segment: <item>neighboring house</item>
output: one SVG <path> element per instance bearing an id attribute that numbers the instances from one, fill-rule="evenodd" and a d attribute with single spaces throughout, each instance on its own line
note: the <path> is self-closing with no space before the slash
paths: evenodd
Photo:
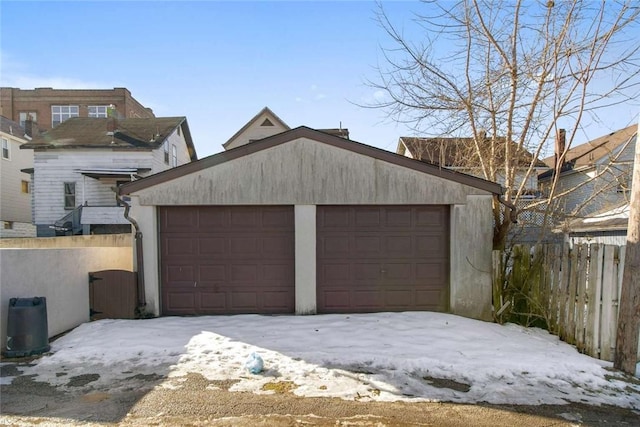
<path id="1" fill-rule="evenodd" d="M 0 115 L 0 141 L 1 147 L 0 170 L 0 237 L 36 237 L 35 228 L 31 223 L 32 214 L 31 207 L 31 180 L 29 175 L 20 171 L 23 169 L 31 168 L 33 164 L 33 153 L 20 150 L 20 145 L 28 142 L 29 137 L 25 135 L 25 130 L 17 123 Z"/>
<path id="2" fill-rule="evenodd" d="M 503 189 L 496 183 L 415 160 L 306 127 L 299 127 L 119 187 L 119 194 L 131 196 L 131 215 L 137 219 L 143 235 L 144 268 L 146 308 L 157 315 L 191 315 L 253 313 L 338 313 L 417 310 L 443 311 L 479 319 L 491 320 L 492 201 Z"/>
<path id="3" fill-rule="evenodd" d="M 162 118 L 131 118 L 119 120 L 112 118 L 72 118 L 20 147 L 34 150 L 33 185 L 34 222 L 39 237 L 60 234 L 105 234 L 131 231 L 130 223 L 124 216 L 124 206 L 116 197 L 115 188 L 123 183 L 137 179 L 196 160 L 197 156 L 185 117 L 166 117 Z"/>
<path id="4" fill-rule="evenodd" d="M 637 125 L 633 125 L 566 150 L 564 140 L 559 144 L 558 153 L 567 151 L 558 170 L 555 165 L 559 154 L 544 160 L 552 169 L 540 175 L 539 180 L 542 189 L 548 196 L 556 174 L 557 183 L 553 198 L 555 203 L 554 210 L 562 214 L 559 218 L 571 219 L 587 217 L 594 213 L 613 208 L 629 201 L 630 194 Z"/>
<path id="5" fill-rule="evenodd" d="M 595 243 L 617 245 L 625 245 L 626 243 L 630 209 L 630 205 L 627 201 L 611 208 L 607 208 L 599 212 L 594 213 L 584 218 L 576 219 L 568 223 L 566 229 L 565 238 L 571 245 L 587 243 Z"/>
<path id="6" fill-rule="evenodd" d="M 226 151 L 249 143 L 290 130 L 289 126 L 266 106 L 259 113 L 250 120 L 231 137 L 223 146 Z M 338 128 L 332 129 L 318 129 L 319 131 L 349 139 L 349 133 L 348 129 Z"/>
<path id="7" fill-rule="evenodd" d="M 412 158 L 457 171 L 484 178 L 484 174 L 481 165 L 480 159 L 475 148 L 473 138 L 439 137 L 400 137 L 396 152 L 401 155 Z M 539 173 L 548 169 L 547 165 L 541 161 L 534 161 L 532 154 L 525 150 L 519 150 L 516 143 L 512 143 L 512 149 L 519 154 L 513 157 L 517 160 L 514 188 L 518 188 L 522 182 L 525 182 L 523 198 L 537 198 L 539 193 L 537 177 Z M 493 158 L 496 165 L 504 165 L 505 138 L 498 138 L 496 142 L 496 153 Z M 497 174 L 495 182 L 505 185 L 505 175 Z M 532 173 L 527 173 L 533 161 L 535 164 Z M 486 148 L 489 149 L 489 141 Z"/>
<path id="8" fill-rule="evenodd" d="M 49 130 L 68 119 L 74 117 L 84 117 L 105 118 L 109 115 L 107 111 L 110 105 L 122 116 L 118 118 L 151 118 L 155 117 L 152 110 L 144 106 L 131 96 L 130 91 L 125 88 L 103 89 L 66 89 L 38 88 L 31 90 L 26 90 L 17 88 L 3 87 L 0 90 L 0 114 L 19 123 L 24 128 L 28 119 L 37 124 L 38 130 L 42 132 Z"/>

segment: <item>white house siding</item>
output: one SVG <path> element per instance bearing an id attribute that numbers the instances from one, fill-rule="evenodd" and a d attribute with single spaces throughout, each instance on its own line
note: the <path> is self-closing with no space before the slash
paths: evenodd
<path id="1" fill-rule="evenodd" d="M 0 221 L 8 221 L 29 224 L 31 223 L 31 198 L 29 193 L 22 193 L 22 181 L 30 181 L 30 176 L 20 170 L 33 167 L 33 152 L 30 150 L 20 150 L 20 145 L 28 141 L 17 137 L 13 135 L 2 132 L 0 137 L 7 140 L 9 144 L 9 159 L 5 159 L 0 156 L 0 192 L 1 196 L 0 205 Z"/>
<path id="2" fill-rule="evenodd" d="M 236 136 L 230 144 L 225 148 L 228 150 L 244 145 L 252 141 L 261 139 L 281 133 L 287 130 L 289 130 L 280 125 L 278 120 L 267 114 L 263 114 L 246 128 L 243 132 Z M 267 117 L 272 122 L 274 126 L 261 126 Z"/>
<path id="3" fill-rule="evenodd" d="M 450 276 L 452 281 L 451 306 L 454 313 L 476 318 L 488 319 L 491 308 L 491 275 L 477 272 L 491 272 L 492 229 L 490 208 L 492 195 L 485 191 L 304 138 L 296 140 L 267 149 L 144 189 L 132 194 L 132 215 L 141 225 L 144 238 L 146 293 L 148 306 L 159 313 L 159 276 L 156 207 L 186 205 L 294 205 L 296 210 L 296 235 L 314 229 L 310 222 L 315 223 L 314 206 L 326 204 L 365 204 L 378 205 L 411 204 L 456 205 L 452 215 Z M 301 283 L 315 276 L 315 252 L 309 257 L 310 243 L 296 236 L 296 306 L 298 314 L 313 312 L 315 303 L 308 283 Z"/>
<path id="4" fill-rule="evenodd" d="M 37 184 L 34 188 L 35 210 L 34 223 L 40 225 L 50 225 L 65 215 L 70 211 L 64 209 L 64 182 L 76 182 L 76 206 L 86 203 L 95 206 L 116 206 L 115 194 L 110 190 L 109 186 L 95 179 L 82 175 L 78 170 L 97 168 L 153 168 L 152 152 L 144 151 L 81 150 L 81 149 L 60 151 L 36 151 L 34 158 L 34 180 Z"/>
<path id="5" fill-rule="evenodd" d="M 141 175 L 146 176 L 151 174 L 160 172 L 171 168 L 172 145 L 175 145 L 177 149 L 177 166 L 188 163 L 191 161 L 184 136 L 184 132 L 180 131 L 180 136 L 175 130 L 167 137 L 169 148 L 169 162 L 165 164 L 164 157 L 164 150 L 162 146 L 152 152 L 153 161 L 153 170 Z"/>

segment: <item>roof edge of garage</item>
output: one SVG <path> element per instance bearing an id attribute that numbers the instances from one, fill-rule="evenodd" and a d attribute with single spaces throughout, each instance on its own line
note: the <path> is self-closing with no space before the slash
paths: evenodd
<path id="1" fill-rule="evenodd" d="M 142 179 L 121 185 L 118 189 L 119 195 L 126 195 L 220 164 L 301 138 L 306 138 L 377 159 L 403 167 L 483 190 L 498 195 L 504 193 L 501 185 L 487 180 L 427 163 L 351 140 L 329 134 L 302 126 L 285 132 L 226 151 L 152 175 Z"/>

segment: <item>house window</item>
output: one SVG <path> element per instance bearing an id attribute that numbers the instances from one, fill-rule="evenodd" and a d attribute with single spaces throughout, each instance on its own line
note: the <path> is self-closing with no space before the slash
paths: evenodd
<path id="1" fill-rule="evenodd" d="M 13 221 L 3 221 L 3 228 L 7 230 L 13 229 Z"/>
<path id="2" fill-rule="evenodd" d="M 9 160 L 10 159 L 9 142 L 7 139 L 3 138 L 1 140 L 2 158 L 5 159 Z"/>
<path id="3" fill-rule="evenodd" d="M 21 192 L 24 193 L 28 194 L 30 191 L 30 186 L 28 181 L 22 180 L 21 181 Z"/>
<path id="4" fill-rule="evenodd" d="M 108 110 L 109 106 L 105 105 L 101 106 L 88 106 L 88 117 L 99 118 L 107 118 L 108 116 Z"/>
<path id="5" fill-rule="evenodd" d="M 167 140 L 165 140 L 163 144 L 164 158 L 164 163 L 168 165 L 169 163 L 169 145 Z"/>
<path id="6" fill-rule="evenodd" d="M 52 127 L 54 127 L 70 118 L 79 116 L 79 107 L 71 105 L 55 105 L 51 107 L 52 121 Z"/>
<path id="7" fill-rule="evenodd" d="M 75 182 L 64 182 L 64 209 L 73 209 L 76 207 L 75 186 Z"/>
<path id="8" fill-rule="evenodd" d="M 27 120 L 29 117 L 33 122 L 37 122 L 37 112 L 20 112 L 19 115 L 19 120 L 20 126 L 24 128 Z"/>
<path id="9" fill-rule="evenodd" d="M 181 126 L 178 126 L 177 131 L 177 135 L 180 136 L 181 136 Z"/>
<path id="10" fill-rule="evenodd" d="M 172 150 L 171 165 L 172 167 L 176 167 L 178 163 L 177 160 L 177 149 L 176 145 L 172 145 Z"/>

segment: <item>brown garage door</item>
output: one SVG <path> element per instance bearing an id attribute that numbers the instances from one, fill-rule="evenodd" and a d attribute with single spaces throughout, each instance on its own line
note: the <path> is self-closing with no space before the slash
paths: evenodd
<path id="1" fill-rule="evenodd" d="M 292 206 L 186 206 L 186 207 L 160 207 L 160 235 L 162 287 L 162 314 L 169 315 L 262 313 L 293 313 L 295 304 L 294 271 L 294 219 Z"/>
<path id="2" fill-rule="evenodd" d="M 424 310 L 433 311 L 447 311 L 449 295 L 449 206 L 317 206 L 317 308 L 319 313 L 333 313 Z"/>

